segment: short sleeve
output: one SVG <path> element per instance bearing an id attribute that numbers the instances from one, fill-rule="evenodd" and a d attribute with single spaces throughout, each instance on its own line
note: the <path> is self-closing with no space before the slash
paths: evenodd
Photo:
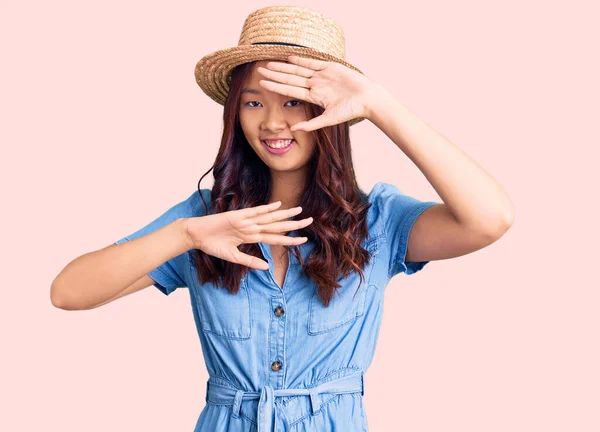
<path id="1" fill-rule="evenodd" d="M 116 241 L 115 244 L 120 244 L 143 236 L 153 232 L 171 223 L 180 218 L 187 218 L 199 215 L 199 208 L 202 204 L 198 191 L 196 190 L 186 199 L 173 206 L 157 218 L 142 228 Z M 178 288 L 187 286 L 186 278 L 188 261 L 186 256 L 187 252 L 167 261 L 148 274 L 155 282 L 154 286 L 166 295 L 168 295 Z M 210 190 L 203 189 L 202 192 L 206 199 L 207 193 L 210 198 Z"/>
<path id="2" fill-rule="evenodd" d="M 421 270 L 430 261 L 414 262 L 405 262 L 409 235 L 416 220 L 425 210 L 439 203 L 435 201 L 421 201 L 413 197 L 404 194 L 394 185 L 380 182 L 376 184 L 373 190 L 379 211 L 382 217 L 387 246 L 389 250 L 388 276 L 391 278 L 400 273 L 413 274 Z"/>

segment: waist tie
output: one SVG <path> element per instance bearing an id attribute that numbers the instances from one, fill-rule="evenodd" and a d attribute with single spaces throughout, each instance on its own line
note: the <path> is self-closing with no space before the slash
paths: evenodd
<path id="1" fill-rule="evenodd" d="M 259 399 L 256 419 L 258 432 L 274 432 L 274 425 L 275 407 L 274 402 L 276 397 L 305 395 L 310 397 L 311 411 L 313 415 L 320 409 L 320 394 L 325 393 L 343 394 L 360 392 L 364 396 L 364 372 L 332 380 L 310 388 L 288 389 L 274 389 L 269 385 L 264 386 L 260 392 L 250 392 L 220 385 L 215 383 L 207 382 L 206 401 L 218 404 L 232 405 L 232 417 L 239 418 L 242 400 Z"/>

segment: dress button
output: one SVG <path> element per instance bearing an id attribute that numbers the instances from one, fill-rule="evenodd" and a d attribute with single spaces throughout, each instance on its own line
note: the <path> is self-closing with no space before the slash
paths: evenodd
<path id="1" fill-rule="evenodd" d="M 274 311 L 275 315 L 279 317 L 280 317 L 284 314 L 284 310 L 283 307 L 279 306 L 277 306 Z"/>
<path id="2" fill-rule="evenodd" d="M 280 361 L 274 361 L 271 366 L 272 370 L 277 371 L 279 371 L 280 370 L 282 365 Z"/>

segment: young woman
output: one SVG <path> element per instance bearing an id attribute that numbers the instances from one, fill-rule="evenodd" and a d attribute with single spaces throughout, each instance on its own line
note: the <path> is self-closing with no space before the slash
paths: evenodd
<path id="1" fill-rule="evenodd" d="M 272 6 L 255 11 L 246 19 L 238 46 L 206 55 L 196 65 L 196 79 L 205 94 L 224 106 L 224 133 L 214 166 L 213 189 L 199 189 L 145 227 L 105 248 L 75 259 L 57 276 L 52 287 L 52 303 L 64 309 L 92 309 L 154 284 L 167 295 L 179 287 L 188 287 L 209 376 L 205 406 L 198 419 L 195 431 L 368 431 L 363 405 L 364 375 L 373 357 L 383 311 L 384 289 L 397 273 L 414 274 L 430 261 L 460 256 L 482 248 L 499 238 L 512 223 L 512 204 L 498 183 L 465 154 L 427 126 L 377 84 L 344 60 L 344 34 L 335 22 L 320 13 L 297 7 Z M 420 169 L 445 202 L 423 202 L 406 195 L 393 185 L 378 182 L 367 196 L 357 185 L 352 162 L 348 127 L 366 119 L 381 129 Z"/>

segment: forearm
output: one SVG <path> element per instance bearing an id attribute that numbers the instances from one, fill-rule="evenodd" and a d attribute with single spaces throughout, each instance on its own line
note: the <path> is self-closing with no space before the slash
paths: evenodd
<path id="1" fill-rule="evenodd" d="M 511 224 L 513 216 L 513 205 L 510 199 L 499 183 L 488 173 L 460 149 L 420 119 L 382 87 L 378 86 L 370 104 L 368 118 L 380 129 L 413 161 L 430 183 L 459 223 L 484 232 L 498 232 Z"/>
<path id="2" fill-rule="evenodd" d="M 117 245 L 113 244 L 99 250 L 84 254 L 70 262 L 59 274 L 52 283 L 51 290 L 51 297 L 54 304 L 70 309 L 83 309 L 102 302 L 115 296 L 142 277 L 172 258 L 190 250 L 186 229 L 186 218 L 181 218 L 147 235 Z"/>

